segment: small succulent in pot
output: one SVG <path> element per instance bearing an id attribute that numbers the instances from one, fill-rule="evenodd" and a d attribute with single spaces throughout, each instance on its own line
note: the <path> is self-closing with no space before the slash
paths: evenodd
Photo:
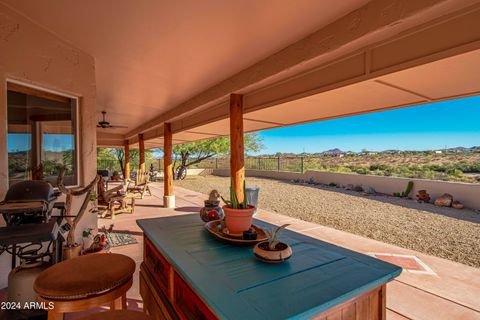
<path id="1" fill-rule="evenodd" d="M 258 243 L 254 248 L 254 253 L 257 258 L 262 261 L 270 263 L 279 263 L 284 261 L 288 259 L 292 255 L 292 251 L 290 247 L 287 243 L 280 242 L 278 238 L 280 234 L 289 224 L 285 224 L 281 226 L 270 230 L 265 230 L 268 240 L 263 242 Z"/>

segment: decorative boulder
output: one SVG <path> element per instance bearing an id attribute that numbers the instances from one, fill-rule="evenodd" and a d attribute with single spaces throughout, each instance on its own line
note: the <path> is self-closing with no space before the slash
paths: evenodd
<path id="1" fill-rule="evenodd" d="M 417 195 L 416 195 L 418 203 L 419 202 L 424 202 L 428 203 L 430 201 L 430 197 L 426 190 L 419 190 Z"/>
<path id="2" fill-rule="evenodd" d="M 437 198 L 434 202 L 435 206 L 442 207 L 451 207 L 453 202 L 453 196 L 449 194 L 446 193 L 441 196 Z"/>
<path id="3" fill-rule="evenodd" d="M 452 203 L 452 207 L 456 209 L 463 209 L 464 207 L 464 206 L 461 202 L 456 200 L 457 201 L 453 201 Z"/>

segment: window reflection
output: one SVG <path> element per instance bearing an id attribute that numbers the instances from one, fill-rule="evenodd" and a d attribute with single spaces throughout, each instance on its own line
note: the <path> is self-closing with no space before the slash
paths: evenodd
<path id="1" fill-rule="evenodd" d="M 63 165 L 66 169 L 65 182 L 68 186 L 77 184 L 76 141 L 76 101 L 68 98 L 9 83 L 7 97 L 8 107 L 7 111 L 8 119 L 8 154 L 9 184 L 28 179 L 40 179 L 48 181 L 55 185 L 59 167 Z"/>

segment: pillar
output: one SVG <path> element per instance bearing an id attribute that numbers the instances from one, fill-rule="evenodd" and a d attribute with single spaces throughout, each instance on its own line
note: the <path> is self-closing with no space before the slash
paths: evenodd
<path id="1" fill-rule="evenodd" d="M 138 136 L 139 150 L 139 170 L 144 172 L 145 170 L 145 150 L 143 134 L 139 134 Z"/>
<path id="2" fill-rule="evenodd" d="M 175 197 L 173 189 L 173 178 L 172 155 L 172 138 L 171 123 L 164 123 L 164 208 L 175 208 Z"/>
<path id="3" fill-rule="evenodd" d="M 244 141 L 243 118 L 243 96 L 239 94 L 231 94 L 230 97 L 230 167 L 230 174 L 232 181 L 234 190 L 236 194 L 237 198 L 240 203 L 243 202 L 245 197 L 243 188 L 245 179 L 244 158 Z"/>
<path id="4" fill-rule="evenodd" d="M 124 147 L 124 180 L 130 179 L 130 160 L 129 145 L 129 141 L 127 140 L 125 140 Z"/>

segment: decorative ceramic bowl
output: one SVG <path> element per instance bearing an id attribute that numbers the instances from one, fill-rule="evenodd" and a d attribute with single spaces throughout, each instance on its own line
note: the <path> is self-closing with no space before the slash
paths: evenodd
<path id="1" fill-rule="evenodd" d="M 280 242 L 276 245 L 275 250 L 270 250 L 268 245 L 268 241 L 264 241 L 255 245 L 254 249 L 254 253 L 257 258 L 262 261 L 268 263 L 281 263 L 285 261 L 290 258 L 293 253 L 291 247 L 287 244 Z"/>

